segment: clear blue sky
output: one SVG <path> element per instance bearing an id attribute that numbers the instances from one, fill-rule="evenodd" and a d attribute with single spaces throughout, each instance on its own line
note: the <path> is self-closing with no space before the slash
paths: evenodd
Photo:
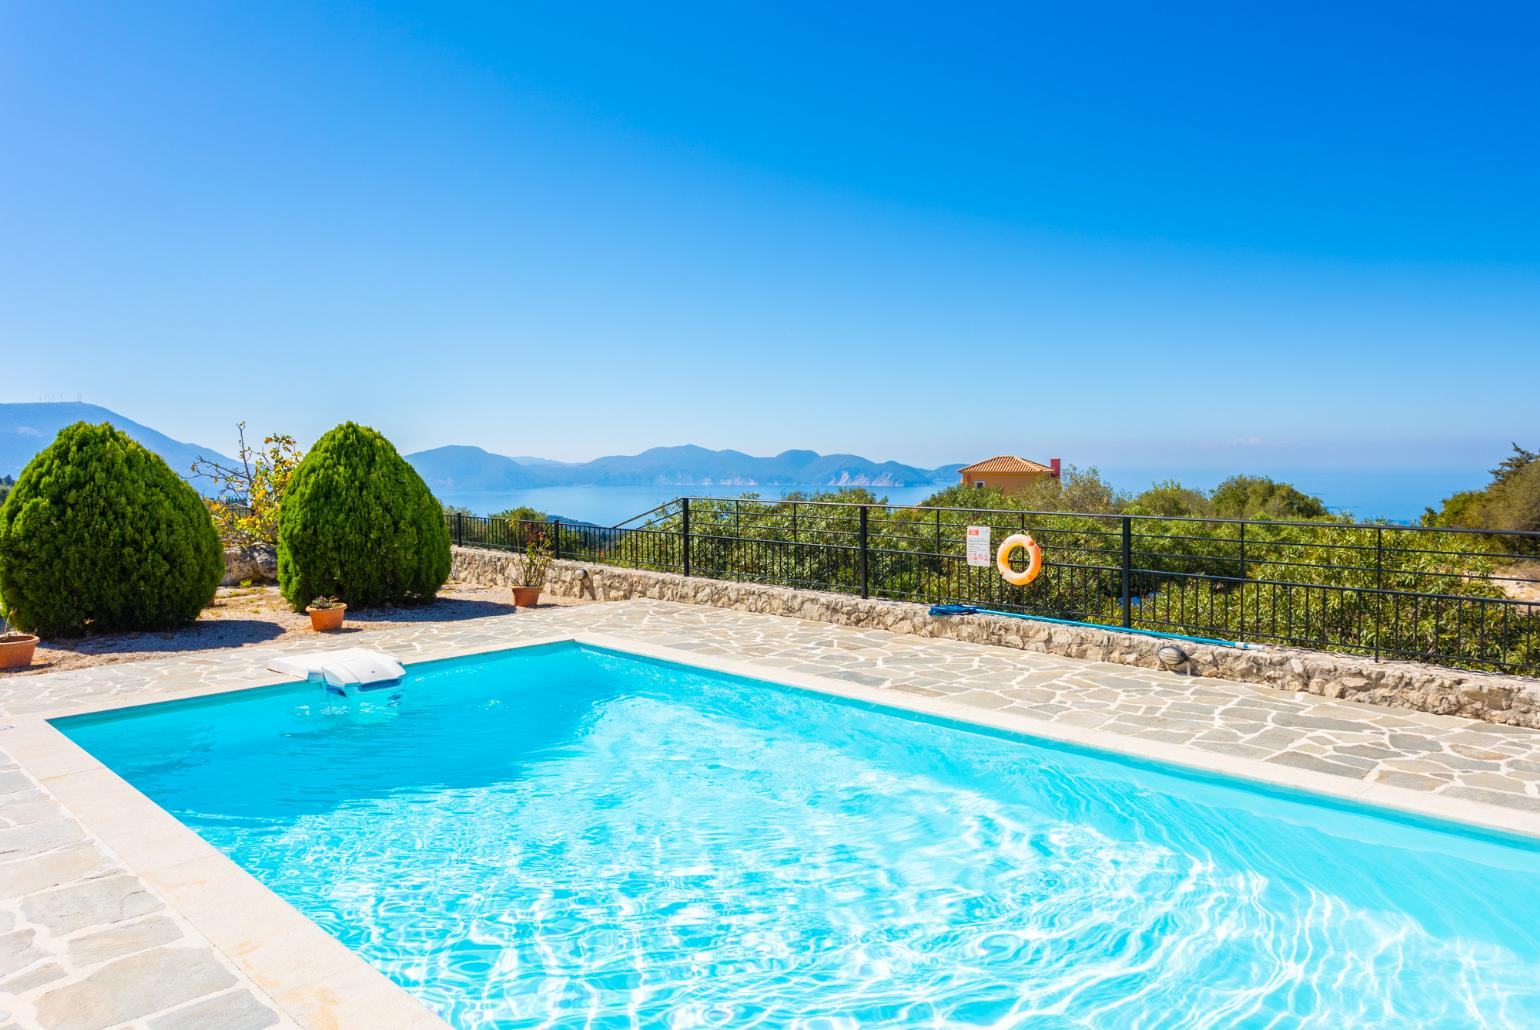
<path id="1" fill-rule="evenodd" d="M 235 419 L 309 438 L 345 417 L 377 425 L 406 450 L 453 442 L 573 459 L 683 441 L 766 453 L 796 446 L 935 464 L 1007 451 L 1106 466 L 1490 465 L 1513 439 L 1540 444 L 1540 17 L 1534 4 L 1191 4 L 807 7 L 512 5 L 64 4 L 19 1 L 0 6 L 0 401 L 82 396 L 184 439 L 227 446 Z"/>

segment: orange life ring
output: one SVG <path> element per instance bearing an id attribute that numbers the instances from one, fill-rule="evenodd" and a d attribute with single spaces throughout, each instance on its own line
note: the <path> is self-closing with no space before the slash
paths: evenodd
<path id="1" fill-rule="evenodd" d="M 1042 568 L 1042 551 L 1030 534 L 1018 533 L 1007 537 L 1001 544 L 997 553 L 997 569 L 1004 580 L 1011 585 L 1025 586 L 1031 583 L 1039 574 Z M 1028 555 L 1028 568 L 1019 572 L 1013 569 L 1010 564 L 1011 555 L 1019 548 L 1025 548 Z"/>

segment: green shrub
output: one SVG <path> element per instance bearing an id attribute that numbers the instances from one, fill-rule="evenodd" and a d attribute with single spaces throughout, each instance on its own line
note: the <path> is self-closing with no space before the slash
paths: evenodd
<path id="1" fill-rule="evenodd" d="M 1228 478 L 1217 486 L 1210 497 L 1214 515 L 1224 518 L 1291 520 L 1309 520 L 1327 517 L 1328 511 L 1320 498 L 1306 494 L 1290 484 L 1277 482 L 1262 476 L 1235 475 Z"/>
<path id="2" fill-rule="evenodd" d="M 526 505 L 511 508 L 492 514 L 491 518 L 504 520 L 511 523 L 524 522 L 548 522 L 548 514 Z M 445 510 L 462 511 L 467 515 L 472 514 L 468 509 L 449 509 Z"/>
<path id="3" fill-rule="evenodd" d="M 1206 517 L 1213 513 L 1213 505 L 1209 497 L 1200 491 L 1185 487 L 1175 480 L 1167 480 L 1153 485 L 1133 498 L 1123 510 L 1126 514 L 1153 515 L 1179 517 Z"/>
<path id="4" fill-rule="evenodd" d="M 1484 509 L 1488 524 L 1496 529 L 1530 532 L 1540 531 L 1540 460 L 1533 460 L 1528 465 L 1491 488 L 1491 497 Z M 1513 541 L 1515 548 L 1521 546 L 1518 541 Z"/>
<path id="5" fill-rule="evenodd" d="M 287 485 L 278 522 L 278 579 L 284 599 L 298 611 L 317 595 L 336 595 L 354 609 L 393 603 L 417 603 L 431 600 L 447 578 L 450 566 L 450 539 L 441 508 L 418 473 L 397 452 L 387 439 L 372 429 L 347 422 L 326 433 L 303 458 Z"/>
<path id="6" fill-rule="evenodd" d="M 1540 532 L 1540 455 L 1514 444 L 1513 453 L 1492 470 L 1490 483 L 1482 489 L 1462 492 L 1445 499 L 1439 509 L 1427 508 L 1422 519 L 1424 526 Z M 1495 548 L 1530 558 L 1539 557 L 1537 542 L 1529 538 L 1508 537 L 1504 538 L 1484 538 Z"/>
<path id="7" fill-rule="evenodd" d="M 193 620 L 212 599 L 224 569 L 222 548 L 206 507 L 194 489 L 170 469 L 162 459 L 108 424 L 92 425 L 81 422 L 62 429 L 54 441 L 26 466 L 0 510 L 0 602 L 15 627 L 48 636 L 69 636 L 98 631 L 169 628 Z"/>

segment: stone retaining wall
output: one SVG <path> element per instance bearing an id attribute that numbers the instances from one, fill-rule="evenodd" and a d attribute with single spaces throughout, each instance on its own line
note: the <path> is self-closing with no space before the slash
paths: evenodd
<path id="1" fill-rule="evenodd" d="M 1540 729 L 1540 680 L 1291 648 L 1235 649 L 1091 628 L 980 615 L 931 617 L 925 605 L 853 597 L 848 595 L 635 570 L 568 561 L 552 562 L 545 589 L 554 595 L 608 601 L 647 598 L 718 607 L 1055 654 L 1063 656 L 1249 682 L 1291 692 L 1296 691 L 1442 715 L 1452 715 Z M 455 546 L 452 576 L 463 581 L 492 587 L 518 584 L 523 558 L 515 553 Z M 1175 665 L 1161 659 L 1161 649 L 1175 643 L 1179 654 L 1166 653 L 1166 659 L 1181 658 Z"/>

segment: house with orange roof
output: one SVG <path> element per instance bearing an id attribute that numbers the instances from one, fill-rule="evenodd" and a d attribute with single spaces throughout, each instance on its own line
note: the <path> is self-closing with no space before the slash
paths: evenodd
<path id="1" fill-rule="evenodd" d="M 1011 455 L 1000 455 L 964 467 L 959 470 L 962 484 L 972 487 L 988 487 L 1006 493 L 1020 492 L 1032 483 L 1047 478 L 1059 479 L 1061 471 L 1061 459 L 1056 457 L 1051 459 L 1048 465 Z"/>

